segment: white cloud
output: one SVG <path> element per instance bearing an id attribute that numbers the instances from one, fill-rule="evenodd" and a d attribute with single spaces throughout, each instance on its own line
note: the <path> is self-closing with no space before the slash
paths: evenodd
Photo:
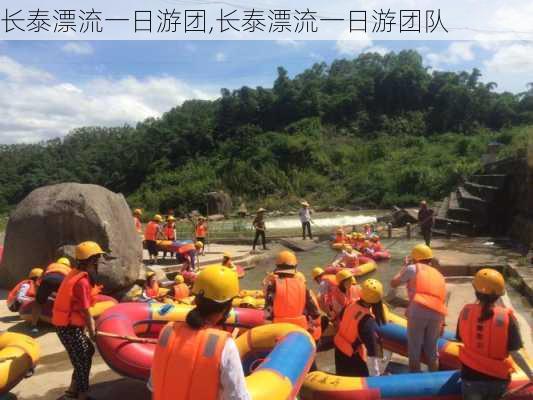
<path id="1" fill-rule="evenodd" d="M 533 42 L 506 42 L 505 45 L 500 46 L 488 60 L 484 61 L 482 71 L 485 81 L 493 81 L 498 83 L 498 91 L 503 91 L 520 92 L 526 89 L 525 85 L 529 82 L 533 81 Z"/>
<path id="2" fill-rule="evenodd" d="M 284 40 L 276 40 L 275 42 L 279 45 L 287 47 L 298 48 L 304 47 L 305 43 L 304 41 L 300 41 L 288 39 Z"/>
<path id="3" fill-rule="evenodd" d="M 0 143 L 11 143 L 44 140 L 64 135 L 75 128 L 85 126 L 120 126 L 126 123 L 134 124 L 148 117 L 158 117 L 164 112 L 188 99 L 212 99 L 218 97 L 218 91 L 210 88 L 198 88 L 169 76 L 148 77 L 141 79 L 129 76 L 120 79 L 96 78 L 83 83 L 60 82 L 45 72 L 29 68 L 19 68 L 19 74 L 13 73 L 12 69 L 4 66 L 21 65 L 7 57 L 0 57 L 0 135 Z M 50 79 L 40 80 L 32 78 L 46 74 Z"/>
<path id="4" fill-rule="evenodd" d="M 340 38 L 336 41 L 336 49 L 339 54 L 347 55 L 352 56 L 356 56 L 364 50 L 372 46 L 372 41 L 367 33 L 363 32 L 355 32 L 351 33 L 346 31 L 341 34 Z"/>
<path id="5" fill-rule="evenodd" d="M 226 61 L 227 57 L 225 53 L 221 52 L 217 52 L 215 55 L 215 60 L 218 62 L 222 62 Z"/>
<path id="6" fill-rule="evenodd" d="M 53 79 L 52 75 L 46 72 L 33 67 L 25 66 L 6 56 L 0 56 L 0 80 L 3 76 L 12 81 L 22 81 L 29 80 L 41 82 L 42 81 L 47 81 Z"/>
<path id="7" fill-rule="evenodd" d="M 69 42 L 64 45 L 61 49 L 63 52 L 70 53 L 78 55 L 89 55 L 93 53 L 94 51 L 92 47 L 89 43 L 85 42 Z"/>
<path id="8" fill-rule="evenodd" d="M 465 61 L 471 61 L 475 59 L 475 54 L 473 50 L 475 42 L 463 41 L 459 41 L 457 42 L 452 42 L 445 51 L 438 53 L 434 52 L 428 53 L 425 57 L 427 61 L 433 69 L 438 69 L 445 65 L 455 65 Z"/>

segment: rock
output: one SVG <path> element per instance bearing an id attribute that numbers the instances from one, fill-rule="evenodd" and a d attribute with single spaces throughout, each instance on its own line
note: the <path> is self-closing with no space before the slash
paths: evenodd
<path id="1" fill-rule="evenodd" d="M 221 214 L 228 215 L 231 211 L 233 206 L 232 201 L 229 195 L 222 191 L 218 191 L 216 192 L 211 192 L 207 194 L 208 214 Z"/>
<path id="2" fill-rule="evenodd" d="M 66 255 L 73 259 L 75 245 L 83 241 L 90 240 L 97 242 L 108 254 L 99 265 L 99 277 L 106 293 L 113 293 L 131 286 L 138 277 L 142 259 L 141 240 L 134 228 L 131 212 L 123 196 L 112 192 L 100 186 L 74 183 L 64 183 L 36 189 L 21 201 L 10 217 L 7 225 L 4 257 L 0 271 L 0 283 L 7 288 L 11 287 L 27 275 L 30 269 L 36 266 L 45 266 L 60 256 Z"/>
<path id="3" fill-rule="evenodd" d="M 209 215 L 208 220 L 211 221 L 220 221 L 225 219 L 225 216 L 222 214 L 212 214 L 214 215 Z"/>
<path id="4" fill-rule="evenodd" d="M 393 226 L 398 227 L 403 226 L 407 223 L 416 223 L 417 219 L 411 210 L 407 210 L 400 208 L 396 206 L 393 206 L 392 220 Z"/>

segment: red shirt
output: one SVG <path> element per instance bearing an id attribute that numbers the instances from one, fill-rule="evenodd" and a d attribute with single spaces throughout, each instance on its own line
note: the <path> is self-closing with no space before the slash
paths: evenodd
<path id="1" fill-rule="evenodd" d="M 73 287 L 72 300 L 72 310 L 79 311 L 89 309 L 92 305 L 91 290 L 91 286 L 88 277 L 80 279 Z"/>

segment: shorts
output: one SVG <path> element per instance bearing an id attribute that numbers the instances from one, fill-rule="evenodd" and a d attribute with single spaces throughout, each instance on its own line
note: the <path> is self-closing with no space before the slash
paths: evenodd
<path id="1" fill-rule="evenodd" d="M 64 275 L 60 273 L 51 273 L 45 275 L 42 279 L 40 284 L 37 290 L 36 297 L 36 302 L 39 304 L 44 305 L 49 297 L 52 293 L 57 292 L 64 278 Z"/>
<path id="2" fill-rule="evenodd" d="M 146 247 L 150 256 L 157 256 L 158 254 L 158 249 L 156 243 L 156 241 L 148 240 L 146 240 L 145 243 L 146 243 Z"/>

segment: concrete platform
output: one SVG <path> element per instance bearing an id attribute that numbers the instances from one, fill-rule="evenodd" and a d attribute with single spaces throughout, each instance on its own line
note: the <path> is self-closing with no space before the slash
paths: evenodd
<path id="1" fill-rule="evenodd" d="M 292 237 L 290 238 L 279 239 L 279 243 L 288 248 L 294 251 L 300 252 L 301 251 L 308 251 L 313 249 L 319 246 L 320 244 L 317 238 L 312 239 L 314 240 L 308 239 L 304 240 L 298 237 Z"/>

